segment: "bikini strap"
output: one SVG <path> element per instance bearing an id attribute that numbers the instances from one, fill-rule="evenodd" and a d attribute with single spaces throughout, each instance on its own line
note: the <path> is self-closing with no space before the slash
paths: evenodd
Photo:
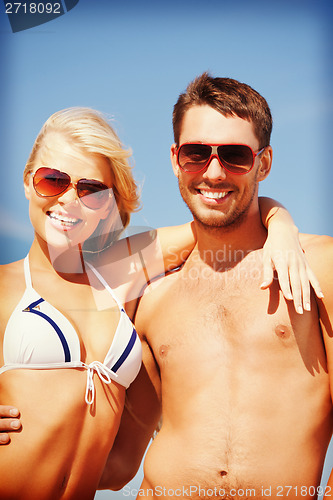
<path id="1" fill-rule="evenodd" d="M 29 254 L 25 257 L 24 262 L 24 272 L 26 287 L 28 288 L 32 288 L 32 284 L 30 268 L 29 261 Z"/>
<path id="2" fill-rule="evenodd" d="M 90 269 L 94 274 L 96 277 L 105 288 L 111 295 L 117 304 L 120 310 L 124 310 L 124 308 L 122 304 L 110 286 L 106 281 L 102 275 L 88 262 L 84 262 Z"/>

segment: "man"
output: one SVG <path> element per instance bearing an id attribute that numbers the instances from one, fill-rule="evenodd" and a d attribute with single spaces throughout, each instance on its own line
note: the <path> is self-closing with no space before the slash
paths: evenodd
<path id="1" fill-rule="evenodd" d="M 102 481 L 101 487 L 120 487 L 124 481 L 121 476 L 138 465 L 152 428 L 158 419 L 159 401 L 163 402 L 163 426 L 147 452 L 144 467 L 144 479 L 137 497 L 156 498 L 230 499 L 251 498 L 317 498 L 325 454 L 332 434 L 333 340 L 332 322 L 333 306 L 333 241 L 330 237 L 303 236 L 302 243 L 308 259 L 322 286 L 324 298 L 301 316 L 284 298 L 276 282 L 269 290 L 260 290 L 262 247 L 266 237 L 258 207 L 258 184 L 271 172 L 272 150 L 270 145 L 271 115 L 266 101 L 250 87 L 230 79 L 216 78 L 204 74 L 190 84 L 175 106 L 173 118 L 175 144 L 170 148 L 173 171 L 178 178 L 180 193 L 194 216 L 198 244 L 181 269 L 150 285 L 143 296 L 136 313 L 135 323 L 144 347 L 145 370 L 129 390 L 129 410 L 126 414 Z M 333 479 L 332 474 L 325 491 L 325 498 L 333 498 Z M 127 459 L 121 460 L 121 450 Z"/>

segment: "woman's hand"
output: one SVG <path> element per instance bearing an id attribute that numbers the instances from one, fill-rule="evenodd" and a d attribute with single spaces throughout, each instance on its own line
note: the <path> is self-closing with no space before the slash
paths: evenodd
<path id="1" fill-rule="evenodd" d="M 262 290 L 268 288 L 274 280 L 274 271 L 276 271 L 282 293 L 287 300 L 293 300 L 295 309 L 297 313 L 302 314 L 304 310 L 308 311 L 311 309 L 310 300 L 310 285 L 312 286 L 318 298 L 323 298 L 323 294 L 319 283 L 314 273 L 312 272 L 300 243 L 298 230 L 296 226 L 290 224 L 290 220 L 284 222 L 284 214 L 279 213 L 279 217 L 275 216 L 270 218 L 268 225 L 269 230 L 267 239 L 263 248 L 264 281 L 261 285 Z"/>

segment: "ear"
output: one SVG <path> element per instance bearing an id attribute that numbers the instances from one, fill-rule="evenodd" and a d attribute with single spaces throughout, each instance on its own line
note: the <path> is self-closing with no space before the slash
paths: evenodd
<path id="1" fill-rule="evenodd" d="M 31 173 L 29 172 L 25 177 L 24 181 L 24 185 L 25 197 L 29 200 L 30 200 L 31 194 L 31 185 L 32 183 L 30 181 L 31 177 Z"/>
<path id="2" fill-rule="evenodd" d="M 273 154 L 272 147 L 268 145 L 260 156 L 260 162 L 258 170 L 257 181 L 259 182 L 264 180 L 269 174 L 271 169 Z"/>
<path id="3" fill-rule="evenodd" d="M 170 151 L 170 157 L 173 170 L 174 173 L 177 178 L 179 177 L 179 167 L 177 161 L 177 146 L 174 142 L 174 144 L 172 144 Z"/>

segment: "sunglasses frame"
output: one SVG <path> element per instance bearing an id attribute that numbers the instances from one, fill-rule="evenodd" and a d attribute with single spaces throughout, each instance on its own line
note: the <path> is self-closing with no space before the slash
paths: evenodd
<path id="1" fill-rule="evenodd" d="M 187 173 L 191 173 L 196 174 L 203 171 L 203 170 L 207 169 L 213 158 L 216 158 L 224 169 L 230 173 L 234 175 L 244 175 L 250 172 L 254 165 L 255 159 L 258 155 L 264 151 L 266 147 L 261 148 L 256 153 L 252 148 L 246 144 L 215 144 L 205 143 L 191 142 L 187 142 L 180 145 L 177 149 L 177 164 L 181 170 Z M 229 169 L 220 158 L 218 154 L 218 146 L 245 146 L 251 150 L 252 156 L 252 164 L 250 169 L 244 172 L 234 172 Z M 186 145 L 201 146 L 211 146 L 211 153 L 204 166 L 198 170 L 187 170 L 182 167 L 179 162 L 179 156 L 181 148 Z"/>
<path id="2" fill-rule="evenodd" d="M 84 195 L 80 196 L 78 188 L 78 184 L 82 181 L 86 181 L 94 183 L 98 183 L 100 185 L 105 187 L 99 191 L 108 190 L 108 200 L 110 197 L 110 188 L 100 181 L 93 179 L 80 178 L 77 182 L 73 183 L 70 175 L 65 172 L 59 170 L 51 167 L 41 166 L 35 172 L 31 172 L 33 182 L 33 186 L 38 196 L 45 198 L 49 198 L 59 196 L 67 191 L 67 190 L 71 185 L 75 190 L 78 198 L 83 204 L 85 206 L 91 210 L 98 210 L 102 208 L 106 201 L 99 207 L 93 208 L 85 203 L 84 200 L 85 196 L 91 196 L 89 195 Z M 67 177 L 69 181 L 68 185 L 62 190 L 56 194 L 47 195 L 43 194 L 38 191 L 38 184 L 36 187 L 35 177 L 38 171 L 43 170 L 41 169 L 46 169 L 50 171 L 58 172 Z"/>

